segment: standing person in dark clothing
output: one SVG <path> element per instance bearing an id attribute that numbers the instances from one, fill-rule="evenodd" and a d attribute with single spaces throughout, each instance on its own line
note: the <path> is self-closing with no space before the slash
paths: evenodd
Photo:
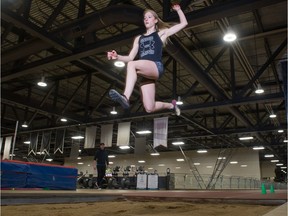
<path id="1" fill-rule="evenodd" d="M 94 160 L 93 167 L 95 171 L 97 168 L 97 184 L 98 188 L 101 188 L 102 181 L 106 174 L 106 168 L 109 164 L 108 155 L 107 151 L 105 149 L 105 145 L 104 143 L 100 143 L 100 149 L 96 151 L 94 158 Z"/>

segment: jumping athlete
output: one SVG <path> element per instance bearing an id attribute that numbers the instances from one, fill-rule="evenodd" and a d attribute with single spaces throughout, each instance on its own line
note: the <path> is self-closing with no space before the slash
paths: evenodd
<path id="1" fill-rule="evenodd" d="M 141 85 L 142 101 L 146 112 L 150 113 L 164 109 L 174 109 L 177 116 L 180 115 L 180 109 L 176 104 L 176 100 L 174 100 L 170 103 L 158 101 L 155 101 L 155 93 L 156 89 L 155 84 L 156 80 L 160 78 L 164 73 L 164 69 L 162 61 L 162 49 L 166 42 L 168 37 L 180 31 L 188 24 L 185 16 L 180 6 L 177 4 L 172 6 L 172 9 L 177 12 L 180 20 L 179 24 L 172 25 L 163 22 L 153 10 L 144 10 L 144 24 L 146 28 L 146 33 L 143 34 L 136 37 L 129 55 L 125 56 L 120 55 L 114 50 L 107 52 L 107 56 L 108 60 L 119 60 L 127 63 L 126 83 L 124 92 L 122 95 L 112 88 L 109 92 L 110 97 L 115 101 L 121 104 L 124 109 L 128 109 L 130 107 L 129 100 L 137 80 L 137 75 L 142 77 Z M 139 60 L 134 60 L 134 59 L 138 53 Z"/>

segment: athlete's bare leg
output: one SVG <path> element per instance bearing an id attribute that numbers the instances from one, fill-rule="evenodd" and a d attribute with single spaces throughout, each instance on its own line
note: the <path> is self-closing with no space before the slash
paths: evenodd
<path id="1" fill-rule="evenodd" d="M 158 78 L 158 70 L 155 63 L 153 61 L 145 60 L 136 60 L 138 61 L 134 61 L 128 62 L 127 66 L 126 83 L 124 94 L 129 101 L 129 99 L 133 91 L 135 84 L 137 80 L 137 75 L 139 75 L 146 78 L 154 80 L 157 80 Z"/>
<path id="2" fill-rule="evenodd" d="M 174 107 L 175 106 L 171 103 L 156 101 L 155 100 L 155 83 L 150 83 L 141 86 L 142 98 L 143 104 L 146 111 L 147 112 L 149 113 L 165 109 L 173 109 Z"/>

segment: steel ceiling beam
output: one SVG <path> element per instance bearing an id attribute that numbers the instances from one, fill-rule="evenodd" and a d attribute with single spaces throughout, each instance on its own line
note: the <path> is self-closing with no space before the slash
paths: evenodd
<path id="1" fill-rule="evenodd" d="M 58 37 L 62 35 L 67 41 L 85 34 L 99 30 L 118 23 L 124 22 L 134 24 L 139 26 L 143 25 L 142 18 L 143 9 L 126 5 L 114 5 L 86 16 L 80 19 L 73 21 L 69 24 L 65 24 L 64 26 L 60 26 L 57 30 L 50 34 L 54 36 L 58 35 Z M 286 0 L 236 0 L 210 6 L 203 9 L 190 12 L 186 14 L 186 16 L 190 26 L 200 25 L 201 24 L 223 18 L 227 16 L 238 14 L 258 8 L 285 1 Z M 44 49 L 50 48 L 47 44 L 39 39 L 34 39 L 21 44 L 12 50 L 2 53 L 2 64 L 8 63 L 32 54 L 37 53 Z M 173 17 L 168 20 L 171 21 L 176 21 L 179 17 Z M 112 13 L 114 17 L 110 17 Z"/>
<path id="2" fill-rule="evenodd" d="M 1 19 L 6 20 L 4 21 L 12 23 L 16 26 L 24 30 L 33 36 L 38 38 L 42 40 L 43 42 L 47 43 L 56 48 L 67 53 L 72 53 L 72 48 L 71 46 L 67 44 L 67 42 L 56 37 L 45 31 L 39 27 L 18 15 L 17 14 L 7 10 L 3 10 L 1 14 Z"/>

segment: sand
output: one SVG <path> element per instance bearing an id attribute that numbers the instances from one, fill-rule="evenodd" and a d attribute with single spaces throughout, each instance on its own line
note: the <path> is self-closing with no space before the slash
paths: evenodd
<path id="1" fill-rule="evenodd" d="M 249 205 L 245 204 L 202 204 L 187 202 L 154 201 L 122 201 L 96 202 L 66 204 L 43 204 L 15 205 L 1 206 L 1 215 L 4 216 L 46 216 L 110 216 L 134 216 L 138 215 L 143 216 L 153 215 L 158 216 L 225 216 L 262 216 L 278 206 Z"/>

